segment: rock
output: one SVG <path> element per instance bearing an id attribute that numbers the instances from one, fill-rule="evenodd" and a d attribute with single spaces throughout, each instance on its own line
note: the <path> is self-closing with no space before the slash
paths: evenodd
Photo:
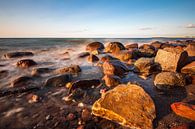
<path id="1" fill-rule="evenodd" d="M 100 60 L 103 62 L 113 60 L 118 60 L 118 59 L 110 55 L 107 55 L 103 56 Z"/>
<path id="2" fill-rule="evenodd" d="M 117 76 L 111 75 L 105 75 L 103 78 L 103 79 L 105 82 L 106 86 L 110 87 L 114 87 L 118 85 L 119 83 L 120 85 L 121 78 Z"/>
<path id="3" fill-rule="evenodd" d="M 89 43 L 86 47 L 86 51 L 90 51 L 91 52 L 95 50 L 103 50 L 104 49 L 104 45 L 100 42 L 91 42 L 93 43 Z"/>
<path id="4" fill-rule="evenodd" d="M 165 90 L 168 89 L 176 87 L 183 87 L 187 84 L 186 83 L 184 76 L 182 74 L 173 72 L 162 72 L 158 74 L 157 74 L 154 80 L 154 85 L 159 89 Z"/>
<path id="5" fill-rule="evenodd" d="M 153 128 L 152 120 L 153 122 L 153 120 L 156 116 L 155 106 L 153 101 L 147 93 L 141 87 L 137 85 L 131 84 L 126 85 L 122 84 L 107 92 L 98 100 L 93 104 L 92 109 L 92 114 L 109 120 L 114 121 L 122 125 L 130 128 L 143 129 L 149 129 Z"/>
<path id="6" fill-rule="evenodd" d="M 195 61 L 191 62 L 190 64 L 188 64 L 181 69 L 181 73 L 190 74 L 194 74 L 195 76 Z"/>
<path id="7" fill-rule="evenodd" d="M 195 84 L 195 75 L 191 75 L 191 83 L 194 84 Z"/>
<path id="8" fill-rule="evenodd" d="M 24 59 L 19 61 L 18 61 L 16 65 L 17 65 L 17 67 L 23 68 L 27 68 L 38 64 L 34 61 L 30 59 Z"/>
<path id="9" fill-rule="evenodd" d="M 178 115 L 182 117 L 188 118 L 189 119 L 195 121 L 195 105 L 190 104 L 181 102 L 177 102 L 172 104 L 171 105 L 171 109 Z"/>
<path id="10" fill-rule="evenodd" d="M 96 87 L 100 85 L 101 83 L 99 79 L 90 79 L 92 80 L 87 79 L 85 80 L 80 80 L 73 82 L 72 83 L 71 88 L 70 86 L 69 93 L 70 93 L 74 90 L 78 88 L 85 90 L 92 88 L 93 86 Z"/>
<path id="11" fill-rule="evenodd" d="M 70 113 L 66 116 L 66 120 L 72 121 L 73 120 L 76 118 L 75 114 L 71 113 Z"/>
<path id="12" fill-rule="evenodd" d="M 51 72 L 53 69 L 47 68 L 33 68 L 32 72 L 31 73 L 32 76 L 38 76 L 38 75 Z"/>
<path id="13" fill-rule="evenodd" d="M 125 48 L 123 44 L 119 42 L 110 42 L 107 46 L 106 45 L 105 52 L 113 53 L 117 52 L 121 50 L 125 50 Z"/>
<path id="14" fill-rule="evenodd" d="M 92 54 L 90 54 L 87 59 L 89 63 L 90 62 L 95 62 L 99 61 L 99 58 L 96 56 Z"/>
<path id="15" fill-rule="evenodd" d="M 160 64 L 161 67 L 163 71 L 168 71 L 177 72 L 175 71 L 179 72 L 184 65 L 185 67 L 185 65 L 187 61 L 188 55 L 186 51 L 178 50 L 180 49 L 170 48 L 167 48 L 163 49 L 164 50 L 159 49 L 155 58 L 155 62 Z"/>
<path id="16" fill-rule="evenodd" d="M 104 74 L 109 75 L 115 75 L 120 76 L 118 77 L 124 76 L 125 73 L 129 71 L 129 69 L 127 65 L 121 62 L 116 60 L 111 60 L 113 61 L 107 61 L 103 63 L 103 70 Z"/>
<path id="17" fill-rule="evenodd" d="M 121 61 L 126 62 L 131 59 L 133 58 L 133 53 L 130 51 L 124 50 L 122 50 L 116 53 L 113 53 L 113 56 Z"/>
<path id="18" fill-rule="evenodd" d="M 181 125 L 172 127 L 169 129 L 190 129 L 189 126 L 190 128 L 189 124 L 183 124 Z"/>
<path id="19" fill-rule="evenodd" d="M 149 44 L 144 44 L 140 46 L 139 49 L 150 49 L 155 50 L 155 47 Z"/>
<path id="20" fill-rule="evenodd" d="M 83 121 L 88 121 L 92 118 L 91 113 L 89 110 L 89 109 L 86 108 L 82 110 L 81 117 Z"/>
<path id="21" fill-rule="evenodd" d="M 131 49 L 129 50 L 134 49 L 138 49 L 138 44 L 136 43 L 131 43 L 133 44 L 129 44 L 125 45 L 126 50 L 127 49 Z"/>
<path id="22" fill-rule="evenodd" d="M 50 79 L 46 80 L 45 85 L 47 87 L 51 87 L 51 86 L 55 87 L 66 86 L 64 85 L 72 80 L 72 75 L 70 74 L 64 74 L 62 75 L 61 75 L 49 78 Z"/>
<path id="23" fill-rule="evenodd" d="M 89 56 L 91 54 L 88 52 L 81 52 L 83 53 L 78 54 L 78 58 L 83 58 Z"/>
<path id="24" fill-rule="evenodd" d="M 8 53 L 3 56 L 6 58 L 15 58 L 27 56 L 31 56 L 35 55 L 31 52 L 10 52 L 12 53 Z"/>
<path id="25" fill-rule="evenodd" d="M 195 42 L 194 44 L 190 44 L 187 46 L 185 50 L 186 50 L 189 56 L 194 57 L 195 57 Z"/>
<path id="26" fill-rule="evenodd" d="M 32 86 L 33 84 L 33 86 L 37 84 L 34 82 L 34 78 L 27 76 L 22 76 L 20 77 L 19 77 L 12 82 L 11 81 L 11 86 L 15 88 L 24 87 Z"/>
<path id="27" fill-rule="evenodd" d="M 59 74 L 70 73 L 77 73 L 81 72 L 81 69 L 79 65 L 73 65 L 66 67 L 55 70 L 55 73 Z"/>
<path id="28" fill-rule="evenodd" d="M 154 49 L 160 49 L 163 44 L 164 43 L 162 43 L 158 41 L 154 41 L 156 42 L 152 42 L 150 45 L 154 47 L 156 48 Z"/>
<path id="29" fill-rule="evenodd" d="M 156 55 L 156 51 L 155 50 L 150 48 L 146 49 L 142 49 L 144 48 L 140 49 L 139 49 L 136 54 L 138 57 L 154 57 Z"/>
<path id="30" fill-rule="evenodd" d="M 6 78 L 9 74 L 10 73 L 6 70 L 1 70 L 0 73 L 0 79 Z"/>
<path id="31" fill-rule="evenodd" d="M 34 94 L 30 94 L 27 96 L 28 102 L 29 103 L 34 103 L 38 102 L 39 98 L 38 95 Z"/>
<path id="32" fill-rule="evenodd" d="M 155 72 L 158 72 L 159 70 L 159 69 L 158 65 L 154 62 L 154 58 L 142 58 L 144 57 L 140 58 L 136 61 L 135 61 L 134 65 L 135 69 L 135 72 L 138 72 L 143 75 L 147 75 L 146 76 L 151 74 Z"/>

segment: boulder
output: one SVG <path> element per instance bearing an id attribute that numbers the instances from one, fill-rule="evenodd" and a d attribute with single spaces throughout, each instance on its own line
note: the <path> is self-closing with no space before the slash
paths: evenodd
<path id="1" fill-rule="evenodd" d="M 134 49 L 138 49 L 138 44 L 136 43 L 131 43 L 133 44 L 129 44 L 125 45 L 126 50 L 127 49 L 131 49 L 129 50 Z"/>
<path id="2" fill-rule="evenodd" d="M 152 129 L 153 127 L 152 121 L 156 116 L 155 106 L 153 101 L 149 95 L 144 91 L 144 89 L 137 85 L 131 84 L 126 85 L 122 84 L 120 85 L 119 85 L 113 89 L 107 92 L 98 100 L 93 104 L 92 109 L 92 114 L 109 120 L 114 121 L 126 127 L 136 129 Z"/>
<path id="3" fill-rule="evenodd" d="M 92 88 L 93 86 L 96 87 L 100 85 L 101 83 L 99 79 L 87 79 L 85 80 L 80 80 L 72 82 L 70 88 L 69 89 L 69 93 L 70 93 L 76 89 L 81 88 L 79 89 L 86 90 Z"/>
<path id="4" fill-rule="evenodd" d="M 87 59 L 89 63 L 90 62 L 95 62 L 99 61 L 99 59 L 96 55 L 90 54 Z"/>
<path id="5" fill-rule="evenodd" d="M 157 74 L 154 80 L 154 85 L 159 89 L 165 90 L 168 89 L 176 87 L 184 87 L 186 84 L 185 78 L 181 73 L 171 72 L 162 72 L 158 74 Z"/>
<path id="6" fill-rule="evenodd" d="M 110 61 L 105 61 L 103 64 L 103 70 L 104 74 L 109 75 L 116 75 L 121 77 L 124 76 L 125 73 L 129 71 L 129 69 L 127 65 L 117 60 L 114 60 Z"/>
<path id="7" fill-rule="evenodd" d="M 119 42 L 110 42 L 107 46 L 106 45 L 105 52 L 113 53 L 117 52 L 121 50 L 125 50 L 125 48 L 123 44 Z"/>
<path id="8" fill-rule="evenodd" d="M 139 49 L 150 49 L 155 50 L 155 47 L 149 44 L 144 44 L 140 46 Z"/>
<path id="9" fill-rule="evenodd" d="M 113 60 L 118 60 L 118 59 L 110 55 L 106 55 L 104 56 L 99 60 L 103 62 Z"/>
<path id="10" fill-rule="evenodd" d="M 89 56 L 91 54 L 88 52 L 81 52 L 83 53 L 78 54 L 78 58 L 83 58 Z"/>
<path id="11" fill-rule="evenodd" d="M 16 63 L 17 68 L 18 67 L 23 68 L 27 68 L 38 64 L 34 61 L 30 59 L 24 59 L 19 61 Z"/>
<path id="12" fill-rule="evenodd" d="M 177 72 L 175 71 L 179 72 L 184 65 L 185 67 L 185 65 L 187 61 L 188 55 L 186 51 L 183 51 L 179 49 L 173 48 L 167 48 L 163 49 L 159 49 L 155 58 L 155 62 L 160 64 L 161 67 L 163 71 L 168 71 Z"/>
<path id="13" fill-rule="evenodd" d="M 81 72 L 81 69 L 79 65 L 70 65 L 70 66 L 62 68 L 55 70 L 55 73 L 59 74 L 70 73 L 77 73 Z"/>
<path id="14" fill-rule="evenodd" d="M 32 72 L 31 73 L 32 76 L 37 76 L 41 74 L 48 73 L 52 71 L 53 71 L 53 69 L 47 68 L 33 68 Z"/>
<path id="15" fill-rule="evenodd" d="M 154 62 L 154 58 L 147 58 L 141 57 L 143 58 L 139 58 L 139 59 L 135 61 L 134 65 L 135 69 L 135 72 L 137 72 L 143 75 L 147 75 L 146 76 L 151 74 L 155 72 L 158 72 L 159 70 L 159 65 Z"/>
<path id="16" fill-rule="evenodd" d="M 93 43 L 89 43 L 86 47 L 86 51 L 90 51 L 91 52 L 97 50 L 103 50 L 104 48 L 104 47 L 103 43 L 99 42 L 91 42 Z"/>
<path id="17" fill-rule="evenodd" d="M 156 48 L 154 49 L 160 49 L 163 44 L 164 43 L 162 43 L 158 41 L 155 41 L 150 44 L 150 45 L 154 47 Z"/>
<path id="18" fill-rule="evenodd" d="M 10 53 L 4 54 L 4 57 L 7 58 L 15 58 L 27 56 L 31 56 L 35 55 L 31 52 L 12 52 Z"/>
<path id="19" fill-rule="evenodd" d="M 0 79 L 6 78 L 9 74 L 8 70 L 1 70 L 0 73 Z"/>
<path id="20" fill-rule="evenodd" d="M 111 75 L 106 75 L 101 79 L 105 81 L 106 86 L 110 87 L 114 87 L 121 83 L 121 78 L 117 76 Z"/>
<path id="21" fill-rule="evenodd" d="M 195 121 L 195 105 L 190 104 L 181 102 L 177 102 L 172 104 L 171 105 L 171 109 L 178 115 L 182 117 L 187 118 L 191 120 Z"/>
<path id="22" fill-rule="evenodd" d="M 181 73 L 190 74 L 194 74 L 195 76 L 195 61 L 191 62 L 190 64 L 188 64 L 181 69 Z"/>
<path id="23" fill-rule="evenodd" d="M 186 47 L 185 51 L 186 50 L 189 56 L 194 57 L 195 57 L 195 43 L 191 44 L 190 44 Z"/>
<path id="24" fill-rule="evenodd" d="M 51 86 L 55 87 L 66 86 L 64 85 L 72 80 L 72 75 L 70 74 L 62 74 L 64 75 L 60 75 L 53 77 L 52 77 L 46 80 L 45 85 L 43 86 L 49 87 L 53 87 Z"/>
<path id="25" fill-rule="evenodd" d="M 134 58 L 133 57 L 133 52 L 131 51 L 126 50 L 122 50 L 116 53 L 113 53 L 113 56 L 121 61 L 126 62 L 130 59 Z"/>
<path id="26" fill-rule="evenodd" d="M 136 54 L 137 54 L 138 57 L 154 57 L 156 55 L 156 51 L 152 49 L 139 49 Z"/>
<path id="27" fill-rule="evenodd" d="M 33 86 L 37 85 L 34 80 L 35 79 L 29 76 L 22 76 L 17 78 L 11 82 L 11 86 L 15 88 L 20 88 L 24 87 Z"/>

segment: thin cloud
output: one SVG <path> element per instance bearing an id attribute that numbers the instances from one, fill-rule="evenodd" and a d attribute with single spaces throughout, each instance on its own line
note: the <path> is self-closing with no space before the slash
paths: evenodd
<path id="1" fill-rule="evenodd" d="M 140 28 L 140 30 L 152 30 L 154 28 L 148 27 L 143 27 L 145 28 Z"/>
<path id="2" fill-rule="evenodd" d="M 195 24 L 189 24 L 185 27 L 188 28 L 195 28 Z"/>

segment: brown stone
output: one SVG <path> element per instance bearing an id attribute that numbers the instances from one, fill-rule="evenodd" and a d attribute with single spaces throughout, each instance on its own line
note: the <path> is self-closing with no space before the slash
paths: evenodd
<path id="1" fill-rule="evenodd" d="M 100 42 L 91 42 L 93 43 L 89 43 L 86 47 L 86 51 L 90 51 L 91 52 L 95 50 L 103 50 L 104 49 L 104 45 Z"/>
<path id="2" fill-rule="evenodd" d="M 156 117 L 155 106 L 153 101 L 147 93 L 141 87 L 137 85 L 131 84 L 126 85 L 122 84 L 107 92 L 98 100 L 93 104 L 92 109 L 92 113 L 97 116 L 102 117 L 106 119 L 114 121 L 122 125 L 130 128 L 141 129 L 149 129 L 153 128 L 152 120 Z"/>
<path id="3" fill-rule="evenodd" d="M 178 102 L 171 104 L 171 109 L 178 115 L 182 117 L 189 118 L 187 119 L 194 120 L 195 122 L 195 105 L 190 104 L 181 102 Z"/>
<path id="4" fill-rule="evenodd" d="M 8 53 L 3 56 L 6 58 L 15 58 L 27 56 L 33 56 L 33 53 L 31 52 L 10 52 L 12 53 Z"/>
<path id="5" fill-rule="evenodd" d="M 38 64 L 34 61 L 30 59 L 24 59 L 22 60 L 21 60 L 16 63 L 17 67 L 23 68 L 27 68 Z"/>
<path id="6" fill-rule="evenodd" d="M 106 46 L 105 51 L 106 52 L 114 53 L 120 51 L 121 50 L 125 50 L 125 48 L 123 44 L 119 42 L 111 42 Z"/>
<path id="7" fill-rule="evenodd" d="M 164 43 L 158 42 L 160 41 L 157 41 L 153 42 L 149 45 L 151 45 L 157 49 L 160 49 L 163 44 Z"/>
<path id="8" fill-rule="evenodd" d="M 189 126 L 189 124 L 183 124 L 181 125 L 172 127 L 171 129 L 190 129 Z"/>
<path id="9" fill-rule="evenodd" d="M 149 44 L 144 44 L 140 46 L 139 49 L 150 49 L 155 50 L 155 47 Z"/>
<path id="10" fill-rule="evenodd" d="M 120 82 L 121 78 L 117 76 L 109 75 L 105 75 L 103 78 L 103 79 L 105 82 L 106 86 L 111 87 L 118 86 L 116 85 L 120 84 Z"/>
<path id="11" fill-rule="evenodd" d="M 187 51 L 188 55 L 194 57 L 195 55 L 195 43 L 193 44 L 189 44 L 185 50 Z"/>
<path id="12" fill-rule="evenodd" d="M 130 51 L 126 50 L 122 50 L 116 53 L 113 53 L 113 56 L 121 61 L 126 62 L 130 59 L 134 58 L 133 57 L 133 53 Z"/>
<path id="13" fill-rule="evenodd" d="M 96 55 L 90 54 L 87 59 L 89 63 L 90 62 L 95 62 L 99 61 L 99 59 Z"/>
<path id="14" fill-rule="evenodd" d="M 178 71 L 179 72 L 184 65 L 185 65 L 187 61 L 188 55 L 186 51 L 184 51 L 174 48 L 167 48 L 163 49 L 159 49 L 155 58 L 155 62 L 160 64 L 161 67 L 163 71 L 170 71 L 174 72 Z"/>
<path id="15" fill-rule="evenodd" d="M 190 64 L 188 64 L 181 69 L 181 73 L 190 74 L 195 74 L 195 61 L 191 62 Z"/>
<path id="16" fill-rule="evenodd" d="M 107 55 L 103 56 L 100 60 L 103 62 L 113 60 L 118 60 L 118 59 L 110 55 Z"/>
<path id="17" fill-rule="evenodd" d="M 78 58 L 83 58 L 89 56 L 91 54 L 88 52 L 82 52 L 78 54 Z"/>
<path id="18" fill-rule="evenodd" d="M 32 72 L 31 73 L 32 76 L 38 76 L 38 75 L 51 72 L 53 69 L 47 68 L 33 68 Z"/>
<path id="19" fill-rule="evenodd" d="M 79 65 L 70 65 L 70 66 L 62 68 L 55 70 L 55 73 L 61 74 L 66 73 L 77 73 L 81 72 L 81 69 Z"/>
<path id="20" fill-rule="evenodd" d="M 15 80 L 11 82 L 11 86 L 17 88 L 21 87 L 25 87 L 32 86 L 33 84 L 33 86 L 37 84 L 34 82 L 34 78 L 27 76 L 22 76 L 15 79 Z"/>
<path id="21" fill-rule="evenodd" d="M 177 87 L 183 87 L 187 84 L 186 83 L 184 76 L 182 74 L 173 72 L 162 72 L 158 74 L 157 74 L 154 80 L 154 82 L 155 86 L 159 89 L 163 89 L 161 90 Z"/>
<path id="22" fill-rule="evenodd" d="M 131 43 L 133 44 L 129 44 L 125 45 L 125 48 L 128 49 L 137 49 L 138 48 L 138 44 L 136 43 Z"/>

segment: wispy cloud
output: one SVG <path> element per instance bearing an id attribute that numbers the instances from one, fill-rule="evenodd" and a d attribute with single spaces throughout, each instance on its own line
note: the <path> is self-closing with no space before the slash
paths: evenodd
<path id="1" fill-rule="evenodd" d="M 142 27 L 144 28 L 140 28 L 140 30 L 152 30 L 154 28 L 148 27 Z"/>
<path id="2" fill-rule="evenodd" d="M 195 24 L 189 24 L 185 27 L 188 28 L 195 28 Z"/>

